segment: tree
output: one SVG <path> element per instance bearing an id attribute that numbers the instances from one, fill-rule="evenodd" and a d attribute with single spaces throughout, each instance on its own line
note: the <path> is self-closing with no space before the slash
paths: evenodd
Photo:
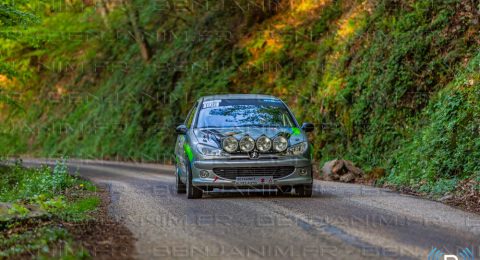
<path id="1" fill-rule="evenodd" d="M 128 20 L 131 28 L 133 32 L 133 37 L 140 49 L 142 58 L 145 62 L 149 61 L 152 55 L 152 51 L 150 46 L 145 36 L 144 31 L 141 25 L 140 26 L 139 15 L 138 11 L 133 5 L 132 0 L 122 0 L 122 4 L 127 15 Z"/>
<path id="2" fill-rule="evenodd" d="M 31 24 L 38 23 L 39 19 L 37 16 L 31 13 L 19 10 L 22 8 L 18 3 L 14 4 L 14 3 L 7 4 L 3 3 L 5 4 L 0 4 L 0 38 L 5 38 L 5 30 L 12 27 L 21 25 L 26 26 Z M 14 71 L 8 64 L 0 63 L 0 74 L 4 75 L 8 77 L 13 77 Z"/>
<path id="3" fill-rule="evenodd" d="M 38 22 L 39 18 L 35 15 L 31 13 L 27 12 L 21 10 L 22 6 L 17 2 L 7 3 L 0 4 L 0 38 L 5 38 L 5 30 L 11 27 L 22 25 L 22 26 L 26 26 Z M 0 75 L 4 75 L 8 78 L 14 77 L 15 73 L 14 69 L 8 64 L 2 62 L 0 65 Z M 0 88 L 0 103 L 8 103 L 6 104 L 16 105 L 16 103 L 11 99 Z"/>
<path id="4" fill-rule="evenodd" d="M 3 29 L 10 26 L 27 25 L 38 22 L 38 17 L 31 13 L 19 10 L 21 7 L 16 4 L 10 3 L 12 4 L 0 4 L 0 29 L 4 30 Z"/>
<path id="5" fill-rule="evenodd" d="M 110 13 L 109 7 L 108 4 L 108 0 L 97 0 L 97 7 L 100 14 L 104 23 L 106 28 L 109 30 L 111 30 L 111 26 L 109 21 L 108 16 Z"/>

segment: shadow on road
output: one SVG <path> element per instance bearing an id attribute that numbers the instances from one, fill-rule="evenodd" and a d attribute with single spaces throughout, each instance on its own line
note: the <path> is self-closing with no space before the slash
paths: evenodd
<path id="1" fill-rule="evenodd" d="M 235 199 L 262 198 L 270 197 L 271 198 L 280 198 L 284 199 L 289 198 L 295 199 L 293 198 L 312 199 L 310 198 L 303 198 L 296 195 L 292 193 L 279 193 L 275 190 L 267 190 L 263 191 L 259 190 L 214 190 L 216 191 L 204 192 L 204 199 L 215 199 L 226 198 Z M 313 194 L 312 198 L 318 198 L 323 197 L 319 194 Z"/>

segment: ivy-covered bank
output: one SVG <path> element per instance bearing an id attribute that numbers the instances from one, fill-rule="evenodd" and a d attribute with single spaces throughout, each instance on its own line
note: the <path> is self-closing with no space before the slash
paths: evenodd
<path id="1" fill-rule="evenodd" d="M 281 97 L 292 107 L 300 120 L 313 122 L 317 127 L 312 137 L 318 165 L 334 158 L 344 158 L 354 162 L 368 173 L 385 168 L 385 176 L 376 176 L 382 183 L 437 195 L 455 191 L 460 184 L 471 180 L 478 184 L 480 173 L 479 155 L 480 45 L 479 1 L 443 0 L 438 1 L 380 0 L 371 1 L 349 0 L 313 0 L 269 1 L 258 0 L 194 1 L 163 1 L 135 0 L 122 2 L 102 0 L 100 5 L 87 1 L 46 3 L 35 9 L 40 19 L 39 24 L 23 29 L 18 27 L 5 29 L 1 39 L 1 61 L 15 69 L 15 73 L 0 78 L 1 90 L 11 99 L 1 104 L 1 118 L 0 154 L 67 155 L 73 157 L 119 159 L 141 159 L 149 161 L 171 161 L 175 125 L 182 121 L 193 101 L 203 95 L 217 93 L 266 93 Z M 21 32 L 20 37 L 11 37 L 13 32 Z"/>

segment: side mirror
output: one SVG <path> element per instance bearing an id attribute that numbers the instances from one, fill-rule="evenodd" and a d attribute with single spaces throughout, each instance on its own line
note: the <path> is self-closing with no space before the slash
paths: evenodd
<path id="1" fill-rule="evenodd" d="M 301 128 L 303 131 L 308 132 L 312 132 L 314 129 L 314 125 L 311 123 L 306 122 L 305 124 L 304 122 Z"/>
<path id="2" fill-rule="evenodd" d="M 188 129 L 185 125 L 182 124 L 176 127 L 176 133 L 181 135 L 185 135 L 187 133 Z"/>

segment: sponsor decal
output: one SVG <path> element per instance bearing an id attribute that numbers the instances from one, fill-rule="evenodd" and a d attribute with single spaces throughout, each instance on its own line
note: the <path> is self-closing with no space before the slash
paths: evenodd
<path id="1" fill-rule="evenodd" d="M 302 134 L 301 133 L 301 130 L 299 128 L 295 127 L 293 127 L 292 129 L 291 127 L 292 134 L 293 136 L 298 135 Z"/>
<path id="2" fill-rule="evenodd" d="M 194 156 L 190 146 L 186 143 L 184 145 L 184 149 L 190 162 L 192 162 L 194 158 Z"/>
<path id="3" fill-rule="evenodd" d="M 271 176 L 239 176 L 241 177 L 236 177 L 235 182 L 237 184 L 246 185 L 265 184 L 273 184 L 274 182 L 273 177 Z"/>

